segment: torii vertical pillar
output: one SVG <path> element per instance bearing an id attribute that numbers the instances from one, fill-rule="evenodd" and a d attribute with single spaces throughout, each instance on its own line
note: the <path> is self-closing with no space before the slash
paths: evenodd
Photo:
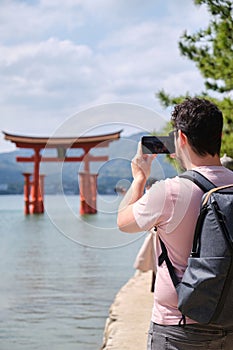
<path id="1" fill-rule="evenodd" d="M 88 214 L 96 214 L 97 212 L 96 198 L 97 190 L 97 178 L 98 174 L 93 174 L 86 172 L 80 172 L 79 175 L 80 198 L 80 213 L 81 215 Z"/>
<path id="2" fill-rule="evenodd" d="M 35 149 L 34 160 L 34 167 L 33 180 L 31 190 L 32 213 L 34 214 L 38 214 L 41 213 L 41 207 L 39 201 L 39 176 L 40 158 L 40 149 Z"/>
<path id="3" fill-rule="evenodd" d="M 24 213 L 27 215 L 31 214 L 30 213 L 30 189 L 31 183 L 30 181 L 31 173 L 23 173 L 24 177 Z"/>
<path id="4" fill-rule="evenodd" d="M 24 173 L 24 197 L 25 207 L 24 211 L 26 215 L 30 214 L 40 214 L 44 213 L 44 203 L 43 205 L 44 197 L 44 175 L 40 175 L 39 173 L 40 163 L 40 149 L 35 148 L 37 149 L 34 149 L 35 152 L 34 157 L 34 170 L 33 174 L 29 173 Z M 33 178 L 31 181 L 31 176 L 33 176 Z"/>
<path id="5" fill-rule="evenodd" d="M 34 181 L 30 180 L 33 174 L 31 173 L 23 173 L 24 177 L 24 213 L 27 215 L 37 213 L 35 214 L 40 214 L 44 213 L 44 179 L 45 175 L 41 174 L 39 176 L 39 185 L 38 198 L 37 203 L 35 209 L 35 202 L 36 204 L 35 197 L 35 193 L 36 193 L 34 185 Z"/>
<path id="6" fill-rule="evenodd" d="M 96 214 L 97 212 L 96 198 L 97 190 L 97 178 L 98 174 L 92 174 L 90 173 L 89 154 L 89 150 L 85 150 L 85 155 L 83 159 L 84 163 L 84 170 L 83 172 L 79 172 L 79 177 L 80 199 L 80 213 L 81 215 L 88 214 Z"/>

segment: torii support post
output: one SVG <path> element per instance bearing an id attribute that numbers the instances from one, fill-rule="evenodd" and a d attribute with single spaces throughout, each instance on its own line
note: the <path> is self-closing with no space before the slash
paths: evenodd
<path id="1" fill-rule="evenodd" d="M 23 173 L 24 177 L 24 213 L 27 215 L 31 214 L 30 213 L 30 181 L 31 173 Z"/>
<path id="2" fill-rule="evenodd" d="M 34 166 L 33 181 L 31 184 L 31 205 L 32 203 L 31 212 L 33 214 L 41 214 L 44 212 L 43 203 L 40 192 L 40 177 L 39 173 L 40 163 L 40 149 L 35 148 L 34 151 L 35 151 L 34 158 Z"/>
<path id="3" fill-rule="evenodd" d="M 44 213 L 44 179 L 45 175 L 39 175 L 39 183 L 38 198 L 37 203 L 35 209 L 35 190 L 34 183 L 31 179 L 32 174 L 30 173 L 23 173 L 24 177 L 24 212 L 26 215 L 33 214 L 40 214 Z"/>
<path id="4" fill-rule="evenodd" d="M 44 179 L 45 175 L 41 174 L 39 176 L 39 190 L 38 203 L 39 213 L 44 213 Z"/>
<path id="5" fill-rule="evenodd" d="M 96 214 L 97 212 L 96 200 L 97 188 L 97 178 L 98 174 L 92 174 L 88 172 L 80 172 L 79 175 L 80 200 L 80 213 L 81 215 L 88 214 Z"/>

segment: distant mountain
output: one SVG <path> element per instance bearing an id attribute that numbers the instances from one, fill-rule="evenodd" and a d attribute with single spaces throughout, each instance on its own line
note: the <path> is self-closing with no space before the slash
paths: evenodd
<path id="1" fill-rule="evenodd" d="M 128 187 L 132 180 L 131 173 L 131 160 L 136 153 L 138 142 L 143 134 L 139 133 L 126 137 L 122 137 L 117 141 L 110 143 L 109 148 L 97 148 L 90 151 L 94 155 L 108 155 L 110 159 L 106 162 L 91 163 L 91 173 L 98 173 L 98 192 L 104 194 L 111 194 L 115 192 L 116 187 Z M 78 172 L 83 169 L 83 165 L 79 163 L 70 163 L 41 163 L 41 167 L 40 172 L 45 174 L 45 193 L 50 194 L 59 193 L 63 192 L 73 194 L 78 193 Z M 31 155 L 33 151 L 21 149 L 16 151 L 7 153 L 0 153 L 0 194 L 18 194 L 23 193 L 24 180 L 22 172 L 33 172 L 33 163 L 20 163 L 16 162 L 16 156 L 22 156 Z M 153 165 L 151 174 L 154 178 L 158 179 L 175 176 L 177 171 L 166 161 L 166 156 L 159 155 Z M 74 153 L 74 150 L 69 151 Z"/>

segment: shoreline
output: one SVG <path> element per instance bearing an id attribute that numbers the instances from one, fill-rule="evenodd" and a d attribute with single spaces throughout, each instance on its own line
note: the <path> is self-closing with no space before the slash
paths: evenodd
<path id="1" fill-rule="evenodd" d="M 144 272 L 136 271 L 135 275 L 119 290 L 109 310 L 109 316 L 106 321 L 103 338 L 103 342 L 101 350 L 117 350 L 121 349 L 128 350 L 139 350 L 146 349 L 147 339 L 147 335 L 150 323 L 153 303 L 153 293 L 149 290 L 151 289 L 152 271 Z"/>

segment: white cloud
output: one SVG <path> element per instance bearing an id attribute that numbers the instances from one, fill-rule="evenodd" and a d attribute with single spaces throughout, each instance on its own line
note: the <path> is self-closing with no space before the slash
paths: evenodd
<path id="1" fill-rule="evenodd" d="M 183 93 L 187 91 L 199 91 L 202 85 L 202 79 L 192 63 L 180 57 L 177 42 L 183 30 L 197 28 L 207 21 L 206 12 L 195 8 L 192 3 L 182 0 L 170 1 L 148 0 L 145 4 L 138 0 L 125 1 L 121 0 L 66 0 L 42 0 L 34 3 L 19 1 L 5 1 L 1 4 L 0 19 L 2 24 L 0 35 L 0 103 L 1 129 L 20 132 L 49 134 L 69 116 L 82 109 L 101 103 L 121 102 L 134 103 L 162 111 L 154 96 L 155 92 L 162 88 L 171 93 Z M 89 120 L 83 120 L 82 124 L 89 128 Z M 193 15 L 196 10 L 197 16 Z"/>
<path id="2" fill-rule="evenodd" d="M 4 89 L 1 97 L 2 101 L 12 99 L 19 97 L 22 98 L 21 102 L 30 105 L 37 102 L 27 98 L 34 96 L 43 99 L 46 105 L 47 100 L 57 96 L 58 99 L 61 99 L 61 86 L 73 88 L 73 79 L 76 79 L 75 83 L 84 81 L 86 84 L 86 79 L 90 74 L 90 70 L 92 57 L 92 53 L 91 49 L 83 45 L 76 45 L 67 40 L 63 41 L 57 39 L 51 38 L 49 40 L 35 44 L 26 44 L 10 47 L 0 47 L 0 52 L 1 56 L 0 61 L 1 66 L 0 73 L 4 82 Z"/>

